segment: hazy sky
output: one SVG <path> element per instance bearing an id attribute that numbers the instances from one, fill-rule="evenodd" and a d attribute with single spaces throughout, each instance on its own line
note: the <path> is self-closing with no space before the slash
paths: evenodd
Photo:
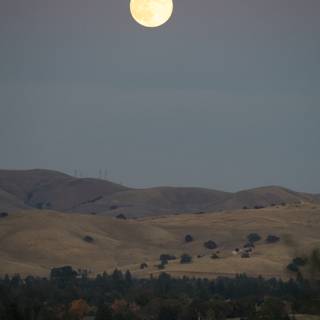
<path id="1" fill-rule="evenodd" d="M 169 23 L 158 29 L 145 29 L 132 20 L 128 12 L 129 0 L 0 0 L 0 168 L 50 168 L 72 173 L 77 169 L 90 176 L 97 176 L 99 169 L 108 169 L 110 179 L 137 187 L 161 185 L 201 186 L 227 190 L 234 190 L 272 184 L 282 185 L 298 190 L 320 193 L 320 0 L 175 0 L 174 15 Z"/>

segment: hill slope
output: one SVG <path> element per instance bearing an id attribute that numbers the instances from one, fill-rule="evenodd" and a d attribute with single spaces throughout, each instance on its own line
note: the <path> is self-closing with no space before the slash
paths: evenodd
<path id="1" fill-rule="evenodd" d="M 257 206 L 265 207 L 285 203 L 292 204 L 310 202 L 320 203 L 320 196 L 296 192 L 280 187 L 266 187 L 232 193 L 200 188 L 183 188 L 165 187 L 141 189 L 133 189 L 104 180 L 86 178 L 84 179 L 77 178 L 58 172 L 46 170 L 13 171 L 8 170 L 0 170 L 0 211 L 8 211 L 13 212 L 18 209 L 29 208 L 50 209 L 65 212 L 96 213 L 114 216 L 122 213 L 130 217 L 136 217 L 174 213 L 199 212 L 213 212 L 224 210 L 242 209 L 244 207 L 253 208 Z"/>
<path id="2" fill-rule="evenodd" d="M 75 178 L 62 173 L 48 170 L 28 170 L 24 171 L 4 170 L 0 170 L 0 187 L 8 193 L 14 196 L 27 207 L 34 208 L 52 208 L 56 210 L 67 211 L 87 203 L 96 201 L 104 196 L 108 196 L 114 193 L 128 190 L 128 188 L 108 181 L 88 178 L 84 179 Z"/>
<path id="3" fill-rule="evenodd" d="M 204 211 L 213 203 L 218 203 L 227 199 L 230 195 L 229 193 L 207 189 L 199 188 L 185 188 L 163 187 L 158 188 L 140 189 L 133 189 L 126 191 L 116 193 L 108 197 L 103 198 L 98 201 L 80 206 L 74 209 L 76 212 L 91 212 L 104 213 L 113 215 L 124 214 L 127 216 L 139 217 L 143 216 L 158 215 L 177 213 Z"/>
<path id="4" fill-rule="evenodd" d="M 11 273 L 46 275 L 53 266 L 71 265 L 77 268 L 86 268 L 95 272 L 110 271 L 116 267 L 130 270 L 138 276 L 146 276 L 160 272 L 155 265 L 159 263 L 158 258 L 160 254 L 165 253 L 180 256 L 183 252 L 192 255 L 194 263 L 182 265 L 177 261 L 170 262 L 165 270 L 175 275 L 193 275 L 211 277 L 219 275 L 232 275 L 245 272 L 252 275 L 277 276 L 288 277 L 285 267 L 292 257 L 320 245 L 320 206 L 295 205 L 283 207 L 254 210 L 226 211 L 214 214 L 187 214 L 172 216 L 124 221 L 109 217 L 78 214 L 68 214 L 44 210 L 16 213 L 0 219 L 0 274 Z M 264 240 L 268 234 L 280 235 L 281 241 L 275 244 L 267 244 L 263 241 L 259 242 L 251 259 L 242 259 L 231 252 L 237 247 L 242 247 L 246 240 L 246 236 L 252 232 L 258 232 Z M 220 259 L 211 260 L 212 250 L 204 249 L 203 242 L 213 240 L 219 245 Z M 185 234 L 192 234 L 194 241 L 187 244 L 184 240 Z M 144 270 L 140 270 L 139 266 L 144 261 L 150 266 Z M 91 236 L 92 242 L 85 241 L 85 236 Z"/>
<path id="5" fill-rule="evenodd" d="M 17 211 L 23 209 L 27 209 L 28 207 L 29 206 L 25 205 L 23 201 L 16 197 L 16 196 L 5 191 L 0 188 L 0 212 L 5 212 L 9 211 L 12 212 Z"/>

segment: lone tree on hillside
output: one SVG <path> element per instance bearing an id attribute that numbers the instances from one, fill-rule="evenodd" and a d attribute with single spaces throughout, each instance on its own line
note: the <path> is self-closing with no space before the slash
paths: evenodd
<path id="1" fill-rule="evenodd" d="M 266 239 L 266 243 L 270 243 L 269 244 L 278 242 L 280 241 L 280 237 L 273 235 L 268 235 L 268 237 Z"/>
<path id="2" fill-rule="evenodd" d="M 257 233 L 252 233 L 247 236 L 248 241 L 252 243 L 257 242 L 261 240 L 261 236 Z"/>
<path id="3" fill-rule="evenodd" d="M 84 241 L 89 243 L 93 243 L 94 241 L 93 237 L 92 237 L 88 235 L 86 235 L 83 239 Z"/>
<path id="4" fill-rule="evenodd" d="M 188 243 L 193 241 L 194 240 L 192 236 L 189 234 L 185 236 L 185 242 Z"/>
<path id="5" fill-rule="evenodd" d="M 214 241 L 210 240 L 204 243 L 204 245 L 205 248 L 212 250 L 216 249 L 218 247 L 216 243 Z"/>

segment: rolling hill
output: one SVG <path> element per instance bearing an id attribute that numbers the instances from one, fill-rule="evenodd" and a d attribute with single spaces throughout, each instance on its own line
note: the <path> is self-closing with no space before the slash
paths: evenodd
<path id="1" fill-rule="evenodd" d="M 64 211 L 71 211 L 75 208 L 88 203 L 93 202 L 100 198 L 109 196 L 120 191 L 126 191 L 128 188 L 108 181 L 88 178 L 83 179 L 75 178 L 59 172 L 47 170 L 29 170 L 23 171 L 15 170 L 0 170 L 0 188 L 20 201 L 26 207 L 31 208 L 52 209 Z M 3 204 L 0 201 L 0 206 Z"/>
<path id="2" fill-rule="evenodd" d="M 261 274 L 266 277 L 290 277 L 285 267 L 292 258 L 320 245 L 320 205 L 300 204 L 259 209 L 226 211 L 216 213 L 171 215 L 160 217 L 148 217 L 137 219 L 121 220 L 103 215 L 71 214 L 45 210 L 31 210 L 19 212 L 0 219 L 0 274 L 15 273 L 41 275 L 48 275 L 49 270 L 54 266 L 71 265 L 76 268 L 89 269 L 93 274 L 104 271 L 111 272 L 114 268 L 129 269 L 137 276 L 155 275 L 162 271 L 156 267 L 160 254 L 170 254 L 178 257 L 184 253 L 190 254 L 194 261 L 190 264 L 180 264 L 179 260 L 171 261 L 164 271 L 179 275 L 214 277 L 219 275 L 232 276 L 238 273 L 245 273 L 256 276 Z M 261 235 L 262 240 L 258 242 L 251 258 L 245 259 L 231 252 L 236 248 L 241 248 L 246 241 L 246 236 L 254 231 Z M 211 259 L 212 250 L 207 249 L 202 245 L 209 240 L 214 240 L 218 245 L 220 259 Z M 269 234 L 279 236 L 281 241 L 269 245 L 264 241 Z M 186 244 L 184 239 L 186 234 L 191 234 L 195 241 Z M 148 268 L 140 271 L 140 263 L 148 263 Z"/>
<path id="3" fill-rule="evenodd" d="M 294 204 L 309 202 L 320 203 L 320 196 L 296 192 L 277 186 L 259 188 L 232 193 L 201 188 L 164 187 L 140 189 L 130 188 L 104 180 L 88 178 L 76 178 L 59 172 L 47 170 L 0 170 L 0 211 L 13 212 L 22 209 L 46 209 L 76 213 L 94 213 L 115 216 L 121 214 L 131 217 L 136 217 L 177 213 L 212 212 L 245 208 L 266 207 L 285 203 Z"/>
<path id="4" fill-rule="evenodd" d="M 28 207 L 23 201 L 14 195 L 7 192 L 8 191 L 2 190 L 0 187 L 0 211 L 7 212 L 7 211 L 14 212 L 23 209 L 27 209 Z"/>

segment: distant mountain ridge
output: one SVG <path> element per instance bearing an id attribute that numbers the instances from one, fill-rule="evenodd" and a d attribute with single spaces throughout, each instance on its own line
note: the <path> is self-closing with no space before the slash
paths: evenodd
<path id="1" fill-rule="evenodd" d="M 196 213 L 247 208 L 264 207 L 276 205 L 309 202 L 320 203 L 320 195 L 295 192 L 288 189 L 276 186 L 264 187 L 241 191 L 233 193 L 201 188 L 173 187 L 163 187 L 140 189 L 129 188 L 106 180 L 87 178 L 76 178 L 60 172 L 48 170 L 0 170 L 0 211 L 13 212 L 28 209 L 48 209 L 66 212 L 93 213 L 114 216 L 121 214 L 131 217 L 137 217 L 155 215 L 161 215 L 192 212 Z"/>

